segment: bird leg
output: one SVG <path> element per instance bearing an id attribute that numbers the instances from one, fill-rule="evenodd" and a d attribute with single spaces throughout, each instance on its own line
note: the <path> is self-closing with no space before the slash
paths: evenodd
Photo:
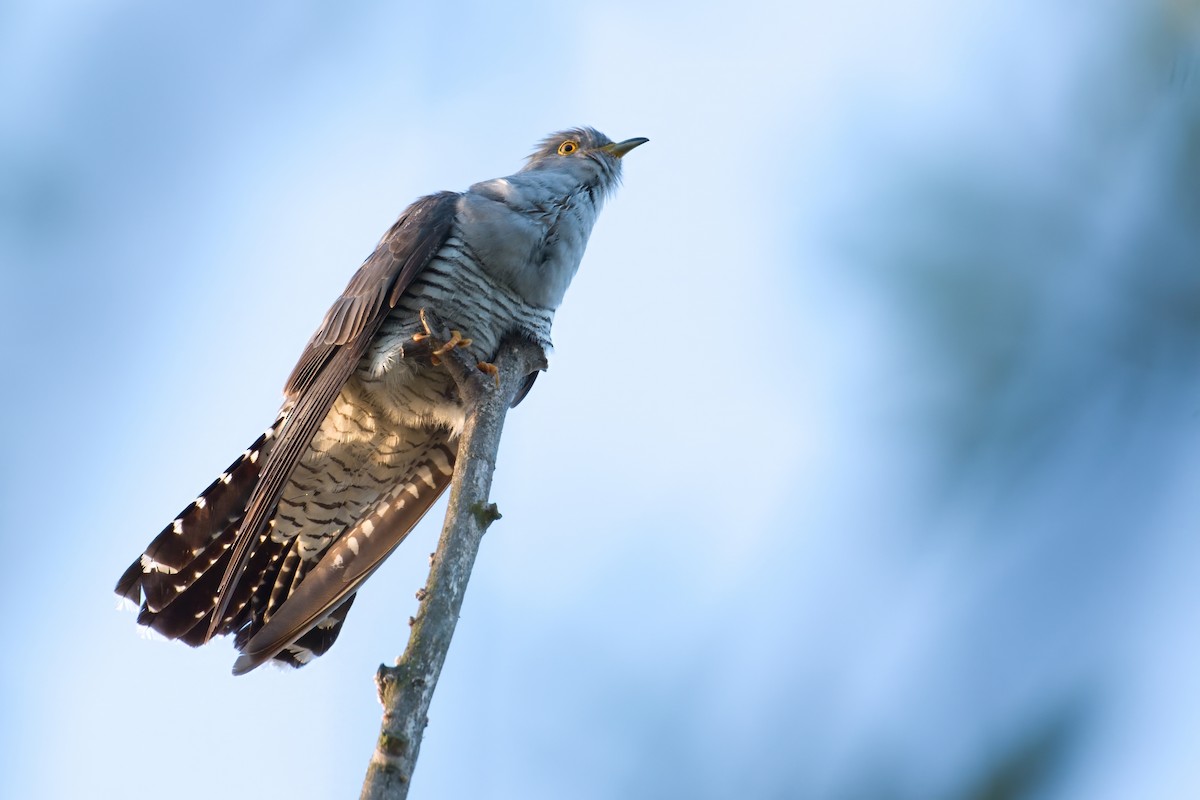
<path id="1" fill-rule="evenodd" d="M 493 365 L 480 362 L 473 364 L 463 349 L 470 346 L 472 340 L 462 336 L 460 331 L 447 329 L 443 322 L 432 312 L 427 309 L 420 309 L 420 320 L 425 333 L 414 334 L 414 341 L 430 340 L 432 363 L 436 366 L 444 364 L 466 399 L 482 396 L 487 385 L 479 372 L 486 372 L 495 377 L 499 389 L 499 372 Z"/>
<path id="2" fill-rule="evenodd" d="M 422 322 L 426 329 L 425 333 L 419 332 L 413 335 L 413 341 L 419 343 L 429 340 L 443 340 L 442 344 L 434 349 L 432 341 L 430 345 L 430 358 L 433 365 L 437 366 L 441 364 L 441 357 L 445 355 L 452 350 L 459 347 L 468 347 L 473 343 L 472 339 L 463 337 L 460 331 L 452 329 L 448 332 L 448 336 L 436 336 L 428 325 L 423 312 Z"/>
<path id="3" fill-rule="evenodd" d="M 431 359 L 436 366 L 439 363 L 440 357 L 457 347 L 468 347 L 473 343 L 472 339 L 462 337 L 461 332 L 457 330 L 450 330 L 451 338 L 431 353 Z"/>
<path id="4" fill-rule="evenodd" d="M 431 312 L 423 308 L 420 312 L 420 321 L 424 331 L 413 334 L 413 341 L 418 343 L 427 342 L 431 350 L 430 355 L 434 367 L 440 365 L 442 356 L 457 348 L 467 348 L 473 343 L 472 339 L 464 337 L 460 331 L 453 329 L 447 330 L 442 322 Z"/>

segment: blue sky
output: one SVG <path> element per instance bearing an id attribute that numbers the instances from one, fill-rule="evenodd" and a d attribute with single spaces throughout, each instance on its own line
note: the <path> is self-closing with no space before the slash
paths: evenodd
<path id="1" fill-rule="evenodd" d="M 860 3 L 456 4 L 437 6 L 214 3 L 190 9 L 139 3 L 26 3 L 0 13 L 0 269 L 9 453 L 0 495 L 10 565 L 0 775 L 12 797 L 343 796 L 357 791 L 379 726 L 373 671 L 401 651 L 441 514 L 433 513 L 360 595 L 337 647 L 309 668 L 231 678 L 232 647 L 220 642 L 198 650 L 138 637 L 132 615 L 116 612 L 112 584 L 141 548 L 273 419 L 283 382 L 313 327 L 378 237 L 414 197 L 511 172 L 545 133 L 580 123 L 652 141 L 633 154 L 555 324 L 556 353 L 532 396 L 509 418 L 493 494 L 505 517 L 488 533 L 433 707 L 412 797 L 966 797 L 976 776 L 1044 733 L 1053 757 L 1026 797 L 1193 797 L 1200 650 L 1196 644 L 1200 432 L 1195 364 L 1196 173 L 1197 19 L 1195 3 L 1102 4 L 918 1 Z"/>

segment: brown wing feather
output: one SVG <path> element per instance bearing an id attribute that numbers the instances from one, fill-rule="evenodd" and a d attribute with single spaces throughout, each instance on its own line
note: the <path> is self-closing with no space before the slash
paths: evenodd
<path id="1" fill-rule="evenodd" d="M 443 192 L 417 200 L 386 233 L 373 253 L 351 279 L 343 293 L 327 313 L 321 325 L 310 340 L 284 387 L 286 396 L 293 399 L 304 393 L 339 347 L 357 338 L 369 326 L 377 326 L 386 315 L 378 312 L 393 307 L 414 278 L 445 241 L 453 217 L 458 193 Z"/>
<path id="2" fill-rule="evenodd" d="M 230 558 L 217 592 L 219 599 L 205 638 L 210 639 L 219 630 L 232 596 L 231 587 L 236 586 L 243 573 L 254 542 L 266 526 L 295 467 L 393 305 L 446 240 L 454 217 L 458 194 L 445 192 L 419 199 L 408 208 L 353 277 L 309 343 L 288 380 L 284 393 L 294 404 L 251 497 Z"/>

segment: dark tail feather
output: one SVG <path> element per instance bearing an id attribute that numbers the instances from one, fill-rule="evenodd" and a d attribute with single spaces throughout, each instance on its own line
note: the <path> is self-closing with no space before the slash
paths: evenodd
<path id="1" fill-rule="evenodd" d="M 114 591 L 140 607 L 138 621 L 169 638 L 181 638 L 196 646 L 186 635 L 213 606 L 212 598 L 229 557 L 229 551 L 268 452 L 283 421 L 282 416 L 192 503 L 150 543 L 146 550 L 122 575 Z"/>
<path id="2" fill-rule="evenodd" d="M 273 657 L 274 661 L 297 668 L 304 666 L 315 658 L 325 654 L 332 646 L 339 635 L 349 610 L 357 594 L 351 594 L 323 620 L 294 642 L 281 650 Z M 250 640 L 248 634 L 244 641 L 238 643 L 239 650 Z"/>
<path id="3" fill-rule="evenodd" d="M 253 616 L 251 602 L 255 591 L 268 573 L 272 564 L 277 562 L 291 543 L 272 541 L 269 536 L 263 536 L 253 550 L 243 580 L 235 587 L 224 617 L 217 629 L 218 635 L 234 633 L 247 626 Z M 231 550 L 227 547 L 223 553 L 221 559 L 206 571 L 202 586 L 198 583 L 194 590 L 198 604 L 193 613 L 191 627 L 178 639 L 194 647 L 205 643 L 216 603 L 216 596 L 221 577 L 231 557 Z"/>

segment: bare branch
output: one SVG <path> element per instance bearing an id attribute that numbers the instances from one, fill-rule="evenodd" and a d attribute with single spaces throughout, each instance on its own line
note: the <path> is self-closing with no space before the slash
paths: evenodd
<path id="1" fill-rule="evenodd" d="M 505 414 L 528 374 L 547 365 L 543 348 L 524 339 L 506 338 L 496 359 L 497 380 L 486 377 L 462 350 L 454 348 L 439 353 L 455 380 L 469 412 L 458 446 L 457 465 L 451 485 L 449 507 L 426 587 L 418 593 L 421 601 L 416 618 L 410 618 L 411 630 L 406 650 L 394 667 L 380 666 L 375 679 L 384 710 L 380 735 L 370 762 L 361 796 L 362 800 L 393 800 L 406 797 L 418 754 L 430 704 L 458 618 L 468 581 L 485 529 L 501 515 L 488 500 Z M 433 338 L 448 342 L 451 338 L 436 319 L 422 317 Z"/>

